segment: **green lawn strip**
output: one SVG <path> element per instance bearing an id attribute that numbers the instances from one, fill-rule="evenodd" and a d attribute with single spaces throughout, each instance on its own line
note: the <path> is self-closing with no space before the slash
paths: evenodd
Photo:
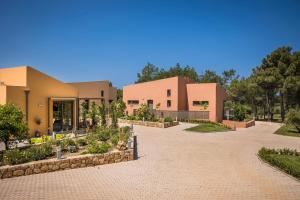
<path id="1" fill-rule="evenodd" d="M 259 155 L 260 158 L 265 161 L 271 165 L 276 167 L 291 175 L 300 180 L 300 157 L 298 152 L 298 155 L 291 155 L 279 153 L 278 151 L 276 152 L 275 152 L 260 150 L 258 155 Z"/>
<path id="2" fill-rule="evenodd" d="M 200 123 L 200 124 L 194 127 L 192 127 L 184 130 L 190 131 L 197 132 L 209 133 L 207 132 L 218 132 L 229 131 L 230 129 L 222 125 L 210 123 Z"/>
<path id="3" fill-rule="evenodd" d="M 300 133 L 298 132 L 297 132 L 296 128 L 293 127 L 288 125 L 284 125 L 281 127 L 275 132 L 273 133 L 275 134 L 287 136 L 300 137 Z"/>

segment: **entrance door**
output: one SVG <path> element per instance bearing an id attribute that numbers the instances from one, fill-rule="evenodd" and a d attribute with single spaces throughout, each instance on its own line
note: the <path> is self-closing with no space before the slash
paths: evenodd
<path id="1" fill-rule="evenodd" d="M 53 104 L 53 131 L 59 132 L 60 131 L 69 131 L 73 129 L 73 111 L 74 101 L 54 101 Z"/>
<path id="2" fill-rule="evenodd" d="M 147 104 L 150 110 L 153 110 L 153 100 L 147 100 Z"/>

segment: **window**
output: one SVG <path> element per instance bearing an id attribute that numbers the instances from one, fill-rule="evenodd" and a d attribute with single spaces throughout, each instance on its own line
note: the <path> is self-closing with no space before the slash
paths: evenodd
<path id="1" fill-rule="evenodd" d="M 139 104 L 139 100 L 128 100 L 127 104 L 128 103 L 130 105 L 134 105 Z"/>
<path id="2" fill-rule="evenodd" d="M 171 100 L 167 100 L 167 107 L 171 107 Z"/>
<path id="3" fill-rule="evenodd" d="M 167 91 L 167 95 L 168 97 L 171 96 L 171 89 L 168 89 Z"/>
<path id="4" fill-rule="evenodd" d="M 101 103 L 104 104 L 105 102 L 105 100 L 103 99 L 101 99 Z"/>
<path id="5" fill-rule="evenodd" d="M 101 90 L 101 97 L 104 97 L 104 90 Z"/>
<path id="6" fill-rule="evenodd" d="M 193 106 L 200 106 L 207 107 L 209 104 L 209 102 L 207 101 L 193 101 Z"/>
<path id="7" fill-rule="evenodd" d="M 109 105 L 110 104 L 114 101 L 110 99 L 109 101 Z"/>

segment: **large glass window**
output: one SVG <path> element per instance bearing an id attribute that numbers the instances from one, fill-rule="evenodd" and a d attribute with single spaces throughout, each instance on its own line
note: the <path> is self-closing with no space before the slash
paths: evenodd
<path id="1" fill-rule="evenodd" d="M 55 132 L 62 131 L 68 131 L 73 129 L 73 109 L 74 101 L 54 101 L 53 104 L 53 131 L 57 131 Z"/>

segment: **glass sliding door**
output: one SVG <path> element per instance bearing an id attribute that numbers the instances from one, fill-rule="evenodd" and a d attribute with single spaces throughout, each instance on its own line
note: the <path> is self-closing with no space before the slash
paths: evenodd
<path id="1" fill-rule="evenodd" d="M 59 132 L 60 131 L 69 131 L 73 129 L 73 111 L 74 101 L 65 100 L 63 101 L 59 101 L 55 100 L 54 102 L 53 100 L 53 131 Z"/>

